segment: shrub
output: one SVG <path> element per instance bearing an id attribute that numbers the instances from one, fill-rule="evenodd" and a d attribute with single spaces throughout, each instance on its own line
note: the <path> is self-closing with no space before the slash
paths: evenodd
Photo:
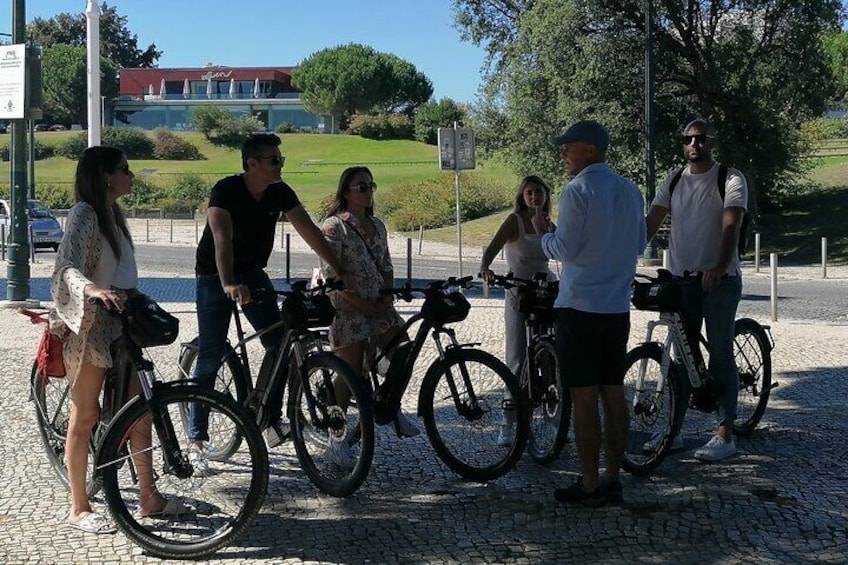
<path id="1" fill-rule="evenodd" d="M 139 208 L 147 208 L 154 207 L 157 203 L 164 195 L 162 189 L 155 185 L 141 178 L 136 177 L 133 182 L 133 188 L 131 193 L 120 200 L 121 205 L 126 209 Z"/>
<path id="2" fill-rule="evenodd" d="M 169 197 L 176 200 L 183 200 L 193 202 L 195 207 L 202 203 L 207 201 L 211 190 L 211 185 L 201 175 L 189 173 L 177 176 L 174 183 L 169 191 Z"/>
<path id="3" fill-rule="evenodd" d="M 46 145 L 40 140 L 36 138 L 34 146 L 35 150 L 35 160 L 41 160 L 53 157 L 55 153 L 55 148 L 51 145 Z M 5 161 L 10 161 L 10 144 L 5 144 L 0 146 L 0 160 Z"/>
<path id="4" fill-rule="evenodd" d="M 455 121 L 461 126 L 465 117 L 465 113 L 452 99 L 444 98 L 438 102 L 431 100 L 418 108 L 415 115 L 415 140 L 432 145 L 437 143 L 437 131 L 439 127 L 453 127 Z"/>
<path id="5" fill-rule="evenodd" d="M 78 133 L 68 137 L 68 138 L 58 144 L 56 148 L 56 154 L 69 159 L 78 160 L 83 151 L 88 147 L 87 133 Z"/>
<path id="6" fill-rule="evenodd" d="M 158 206 L 166 213 L 178 213 L 182 214 L 189 213 L 193 213 L 196 208 L 196 203 L 190 200 L 167 197 L 159 201 Z"/>
<path id="7" fill-rule="evenodd" d="M 116 147 L 122 150 L 126 154 L 129 159 L 152 159 L 154 154 L 154 141 L 147 135 L 145 131 L 139 128 L 117 128 L 107 127 L 103 129 L 102 140 L 102 144 Z"/>
<path id="8" fill-rule="evenodd" d="M 393 139 L 412 139 L 413 135 L 413 125 L 411 121 L 407 116 L 400 114 L 395 114 L 387 115 L 386 114 L 373 116 L 369 115 L 357 115 L 353 116 L 349 124 L 348 133 L 355 135 L 359 135 L 364 138 L 380 140 Z"/>
<path id="9" fill-rule="evenodd" d="M 290 123 L 286 122 L 282 122 L 273 130 L 277 133 L 282 134 L 297 133 L 298 129 Z"/>
<path id="10" fill-rule="evenodd" d="M 188 140 L 164 128 L 157 128 L 154 132 L 155 141 L 153 154 L 156 159 L 163 160 L 200 160 L 204 159 L 198 148 Z"/>
<path id="11" fill-rule="evenodd" d="M 433 228 L 455 224 L 455 193 L 454 176 L 441 174 L 436 177 L 423 182 L 398 185 L 386 193 L 380 193 L 379 199 L 376 205 L 378 215 L 387 218 L 393 230 L 412 231 L 421 226 Z M 462 176 L 460 187 L 460 210 L 463 221 L 474 219 L 508 207 L 512 201 L 514 187 L 503 181 L 495 181 L 472 172 Z"/>
<path id="12" fill-rule="evenodd" d="M 216 145 L 239 146 L 247 137 L 256 132 L 263 130 L 264 126 L 258 119 L 252 116 L 246 116 L 234 117 L 230 112 L 223 108 L 215 106 L 202 106 L 192 111 L 191 124 L 195 129 L 203 134 L 205 138 Z"/>

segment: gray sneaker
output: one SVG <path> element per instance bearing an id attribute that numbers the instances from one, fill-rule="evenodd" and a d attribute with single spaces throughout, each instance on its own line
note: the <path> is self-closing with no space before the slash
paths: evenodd
<path id="1" fill-rule="evenodd" d="M 401 411 L 399 410 L 394 420 L 395 429 L 398 437 L 409 438 L 418 436 L 421 432 L 419 428 Z"/>
<path id="2" fill-rule="evenodd" d="M 290 436 L 291 432 L 289 424 L 281 420 L 277 420 L 264 430 L 263 435 L 268 448 L 269 449 L 275 448 L 285 442 Z"/>
<path id="3" fill-rule="evenodd" d="M 719 461 L 732 456 L 736 454 L 736 448 L 733 439 L 727 443 L 721 436 L 715 435 L 705 445 L 694 452 L 694 457 L 699 460 L 711 462 Z"/>
<path id="4" fill-rule="evenodd" d="M 344 469 L 351 469 L 355 467 L 357 460 L 352 448 L 346 440 L 341 438 L 337 438 L 331 434 L 329 437 L 325 455 L 328 460 L 335 465 Z"/>
<path id="5" fill-rule="evenodd" d="M 511 446 L 514 441 L 516 425 L 515 418 L 515 409 L 504 409 L 503 414 L 503 421 L 500 427 L 499 433 L 496 441 L 496 445 L 503 447 Z"/>

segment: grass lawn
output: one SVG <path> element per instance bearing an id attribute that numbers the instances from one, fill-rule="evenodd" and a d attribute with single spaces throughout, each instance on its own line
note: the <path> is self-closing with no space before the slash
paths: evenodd
<path id="1" fill-rule="evenodd" d="M 286 158 L 283 178 L 296 189 L 308 210 L 316 211 L 321 200 L 334 193 L 341 170 L 350 165 L 366 165 L 371 168 L 383 194 L 404 183 L 412 183 L 451 173 L 438 171 L 437 147 L 406 140 L 378 141 L 343 135 L 285 134 L 281 149 Z M 824 141 L 812 161 L 814 167 L 808 178 L 814 187 L 792 196 L 782 209 L 763 212 L 758 224 L 764 253 L 777 252 L 783 264 L 808 264 L 820 262 L 821 237 L 828 236 L 830 261 L 836 264 L 848 264 L 848 175 L 848 138 Z M 195 145 L 207 159 L 200 161 L 132 161 L 133 169 L 155 185 L 168 186 L 176 175 L 191 173 L 208 176 L 210 187 L 218 178 L 241 171 L 239 150 L 211 145 L 198 133 L 180 133 Z M 487 244 L 509 212 L 506 210 L 463 224 L 463 245 L 468 248 L 480 248 Z M 61 157 L 36 162 L 36 178 L 38 182 L 71 184 L 75 162 Z M 478 162 L 477 174 L 517 184 L 519 177 L 499 162 Z M 456 244 L 456 228 L 452 225 L 426 231 L 424 239 Z M 36 132 L 37 140 L 53 146 L 77 132 Z M 0 164 L 0 178 L 9 178 L 9 162 Z M 417 238 L 418 233 L 407 233 L 411 237 Z"/>

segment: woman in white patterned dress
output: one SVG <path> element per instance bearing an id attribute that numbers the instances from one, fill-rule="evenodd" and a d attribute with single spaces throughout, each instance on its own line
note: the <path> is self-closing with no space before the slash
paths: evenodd
<path id="1" fill-rule="evenodd" d="M 58 249 L 51 286 L 54 308 L 51 314 L 51 327 L 54 332 L 65 335 L 63 350 L 67 376 L 71 381 L 71 409 L 65 453 L 71 496 L 68 524 L 85 532 L 101 534 L 116 532 L 115 526 L 105 515 L 94 512 L 86 493 L 87 460 L 90 434 L 99 416 L 99 398 L 107 368 L 113 366 L 109 347 L 121 334 L 120 321 L 89 300 L 95 297 L 108 307 L 122 310 L 127 299 L 127 291 L 137 286 L 137 270 L 132 242 L 123 213 L 116 200 L 132 191 L 133 177 L 125 154 L 117 148 L 98 146 L 85 149 L 78 162 L 74 186 L 75 205 L 69 210 L 64 237 Z M 185 509 L 178 501 L 167 501 L 156 491 L 149 454 L 134 458 L 139 477 L 142 516 Z M 150 428 L 134 432 L 130 440 L 136 452 L 150 445 Z"/>

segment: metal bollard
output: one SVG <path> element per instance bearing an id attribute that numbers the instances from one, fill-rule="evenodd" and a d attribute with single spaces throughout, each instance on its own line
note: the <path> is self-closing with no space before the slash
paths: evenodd
<path id="1" fill-rule="evenodd" d="M 195 217 L 194 221 L 195 233 L 195 244 L 199 243 L 199 225 L 197 220 Z"/>
<path id="2" fill-rule="evenodd" d="M 424 230 L 423 226 L 419 227 L 418 249 L 418 254 L 422 256 L 423 244 Z"/>
<path id="3" fill-rule="evenodd" d="M 280 222 L 281 229 L 280 234 L 280 244 L 282 250 L 284 248 L 285 228 L 285 223 L 282 219 Z"/>
<path id="4" fill-rule="evenodd" d="M 0 228 L 0 244 L 2 244 L 2 260 L 6 261 L 6 226 L 4 223 Z"/>
<path id="5" fill-rule="evenodd" d="M 412 239 L 407 237 L 407 280 L 411 285 L 412 275 Z"/>
<path id="6" fill-rule="evenodd" d="M 32 226 L 28 226 L 28 236 L 29 240 L 30 254 L 31 262 L 34 263 L 36 262 L 35 249 Z"/>
<path id="7" fill-rule="evenodd" d="M 170 219 L 169 230 L 169 243 L 173 244 L 174 224 L 174 219 L 172 218 Z"/>
<path id="8" fill-rule="evenodd" d="M 822 272 L 822 278 L 825 279 L 827 278 L 827 238 L 822 236 L 821 243 L 821 250 Z"/>
<path id="9" fill-rule="evenodd" d="M 670 254 L 668 249 L 663 249 L 662 252 L 662 266 L 665 270 L 669 268 L 669 260 Z"/>
<path id="10" fill-rule="evenodd" d="M 770 301 L 771 319 L 774 323 L 778 320 L 777 285 L 777 272 L 778 258 L 776 253 L 770 253 Z"/>
<path id="11" fill-rule="evenodd" d="M 760 234 L 755 232 L 755 252 L 754 256 L 755 268 L 755 272 L 758 273 L 760 272 Z"/>
<path id="12" fill-rule="evenodd" d="M 146 219 L 146 230 L 145 241 L 148 242 L 150 241 L 149 232 L 150 234 L 149 225 L 149 219 L 150 218 Z"/>

